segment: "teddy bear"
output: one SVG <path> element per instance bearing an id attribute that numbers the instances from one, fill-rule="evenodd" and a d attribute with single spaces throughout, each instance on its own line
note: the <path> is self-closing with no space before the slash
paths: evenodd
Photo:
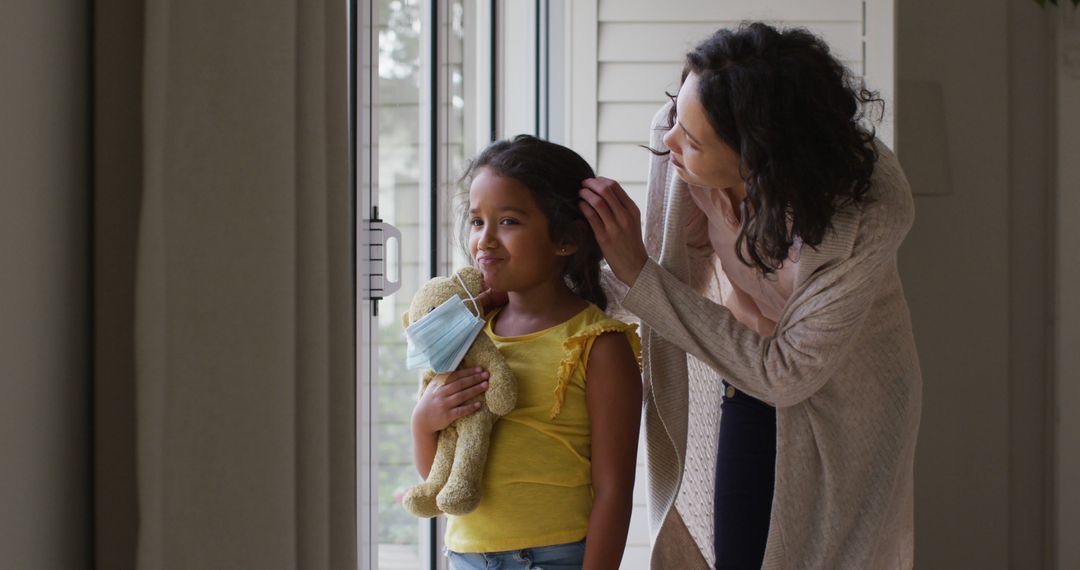
<path id="1" fill-rule="evenodd" d="M 481 367 L 489 373 L 489 389 L 473 400 L 482 403 L 479 409 L 456 420 L 439 434 L 436 454 L 427 479 L 407 490 L 402 501 L 405 509 L 416 517 L 430 518 L 440 514 L 465 515 L 477 507 L 481 498 L 481 483 L 485 468 L 493 424 L 497 419 L 513 410 L 517 399 L 517 384 L 512 372 L 496 346 L 481 330 L 466 352 L 458 368 Z M 477 268 L 467 267 L 458 271 L 454 277 L 436 277 L 424 284 L 416 293 L 403 317 L 403 325 L 407 328 L 456 294 L 464 300 L 473 298 L 483 289 L 483 276 Z M 420 390 L 421 396 L 431 382 L 442 383 L 449 374 L 428 369 L 422 374 Z M 464 303 L 474 315 L 478 310 L 470 300 Z"/>

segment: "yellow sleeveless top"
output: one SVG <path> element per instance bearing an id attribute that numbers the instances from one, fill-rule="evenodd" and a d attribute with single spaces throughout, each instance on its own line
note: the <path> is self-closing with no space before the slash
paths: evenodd
<path id="1" fill-rule="evenodd" d="M 640 343 L 635 326 L 608 318 L 597 306 L 591 305 L 562 324 L 522 336 L 500 337 L 491 330 L 498 311 L 489 316 L 484 331 L 497 346 L 516 376 L 519 393 L 515 409 L 494 424 L 482 487 L 482 499 L 477 509 L 465 516 L 449 516 L 445 541 L 450 550 L 463 553 L 504 551 L 574 542 L 585 537 L 592 505 L 590 423 L 585 396 L 585 374 L 590 350 L 596 337 L 607 332 L 622 332 L 626 334 L 636 357 L 640 358 Z"/>

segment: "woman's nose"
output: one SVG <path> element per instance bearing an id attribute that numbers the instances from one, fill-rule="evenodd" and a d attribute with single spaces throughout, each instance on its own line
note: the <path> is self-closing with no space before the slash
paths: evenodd
<path id="1" fill-rule="evenodd" d="M 678 146 L 677 141 L 677 127 L 674 126 L 663 135 L 662 140 L 665 146 L 677 154 L 681 154 L 681 150 Z"/>

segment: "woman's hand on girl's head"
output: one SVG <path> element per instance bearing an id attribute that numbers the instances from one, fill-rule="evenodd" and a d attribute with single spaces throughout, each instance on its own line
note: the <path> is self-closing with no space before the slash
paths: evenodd
<path id="1" fill-rule="evenodd" d="M 637 206 L 616 181 L 606 178 L 598 177 L 585 180 L 579 194 L 582 200 L 580 207 L 594 232 L 598 243 L 608 264 L 617 277 L 629 286 L 633 285 L 648 259 L 647 251 L 642 241 L 640 212 Z"/>
<path id="2" fill-rule="evenodd" d="M 434 434 L 444 429 L 457 419 L 480 409 L 480 402 L 469 402 L 487 390 L 489 385 L 488 380 L 489 374 L 481 368 L 459 369 L 448 375 L 444 383 L 430 382 L 413 411 L 412 420 L 414 431 Z"/>

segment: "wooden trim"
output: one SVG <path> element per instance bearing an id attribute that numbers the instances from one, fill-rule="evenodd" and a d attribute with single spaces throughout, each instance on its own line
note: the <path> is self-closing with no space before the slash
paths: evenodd
<path id="1" fill-rule="evenodd" d="M 1056 423 L 1054 448 L 1056 463 L 1055 470 L 1056 568 L 1080 568 L 1080 543 L 1075 538 L 1080 535 L 1080 434 L 1080 342 L 1080 298 L 1075 293 L 1080 290 L 1080 266 L 1077 262 L 1076 245 L 1080 240 L 1080 166 L 1074 157 L 1080 141 L 1080 66 L 1066 59 L 1067 55 L 1080 56 L 1080 10 L 1062 1 L 1055 10 L 1058 21 L 1055 59 L 1057 63 L 1055 139 L 1056 170 L 1055 238 L 1054 315 L 1054 345 L 1055 407 L 1052 412 Z"/>
<path id="2" fill-rule="evenodd" d="M 566 51 L 569 62 L 568 70 L 570 75 L 568 89 L 570 101 L 565 114 L 566 122 L 565 132 L 569 133 L 569 146 L 574 149 L 589 163 L 595 165 L 597 158 L 597 90 L 598 60 L 598 0 L 575 0 L 569 12 L 570 29 L 567 35 L 568 48 Z"/>
<path id="3" fill-rule="evenodd" d="M 896 36 L 897 10 L 895 0 L 875 0 L 864 2 L 864 58 L 862 70 L 852 70 L 857 73 L 861 71 L 869 88 L 877 91 L 885 101 L 885 114 L 878 128 L 878 138 L 891 148 L 896 147 L 895 120 L 897 113 L 896 82 Z"/>

